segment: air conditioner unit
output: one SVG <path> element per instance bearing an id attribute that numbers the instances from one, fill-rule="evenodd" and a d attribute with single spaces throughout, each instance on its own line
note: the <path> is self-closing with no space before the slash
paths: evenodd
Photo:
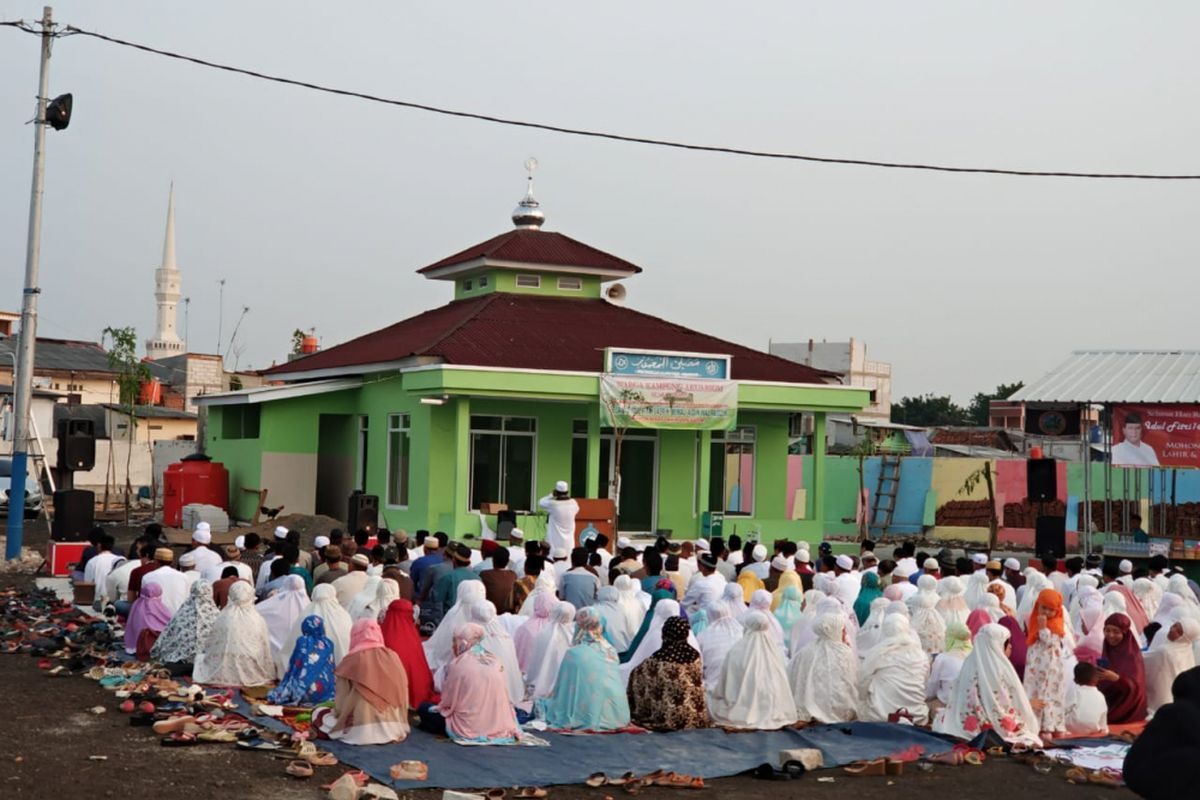
<path id="1" fill-rule="evenodd" d="M 798 438 L 812 435 L 814 428 L 814 419 L 811 414 L 796 413 L 789 416 L 789 438 Z"/>

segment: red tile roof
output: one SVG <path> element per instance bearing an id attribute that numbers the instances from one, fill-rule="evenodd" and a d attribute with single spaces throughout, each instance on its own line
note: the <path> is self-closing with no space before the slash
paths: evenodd
<path id="1" fill-rule="evenodd" d="M 482 258 L 493 260 L 574 267 L 586 267 L 608 271 L 636 274 L 643 270 L 638 266 L 578 241 L 560 233 L 529 229 L 514 229 L 420 269 L 418 273 L 423 274 L 445 267 L 466 263 Z"/>
<path id="2" fill-rule="evenodd" d="M 598 299 L 494 293 L 475 298 L 458 300 L 329 349 L 267 370 L 266 375 L 353 367 L 420 356 L 438 357 L 449 364 L 527 369 L 598 372 L 603 370 L 603 349 L 607 347 L 728 354 L 733 356 L 731 370 L 733 379 L 802 383 L 836 382 L 838 376 L 710 336 L 661 319 Z"/>

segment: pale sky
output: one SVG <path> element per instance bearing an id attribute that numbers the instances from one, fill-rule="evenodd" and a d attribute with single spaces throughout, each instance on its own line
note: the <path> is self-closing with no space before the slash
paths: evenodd
<path id="1" fill-rule="evenodd" d="M 95 340 L 105 326 L 135 325 L 143 341 L 154 331 L 153 269 L 159 264 L 169 183 L 176 184 L 178 256 L 190 305 L 190 350 L 217 349 L 217 279 L 226 278 L 223 351 L 242 305 L 251 307 L 237 339 L 243 369 L 284 359 L 292 329 L 314 326 L 326 347 L 449 301 L 451 286 L 419 278 L 415 269 L 510 228 L 509 213 L 524 191 L 523 160 L 538 157 L 537 192 L 548 226 L 643 266 L 645 273 L 627 282 L 630 306 L 763 350 L 770 340 L 863 338 L 871 358 L 893 362 L 895 394 L 952 393 L 961 401 L 1000 382 L 1034 379 L 1074 348 L 1195 347 L 1198 182 L 1098 181 L 938 174 L 772 161 L 666 150 L 451 119 L 253 80 L 74 36 L 55 43 L 50 94 L 75 93 L 75 116 L 67 132 L 48 132 L 40 335 Z M 1200 7 L 1190 2 L 916 2 L 863 4 L 799 2 L 414 3 L 160 2 L 56 2 L 57 21 L 215 61 L 376 94 L 496 115 L 659 138 L 830 156 L 1047 170 L 1200 173 L 1193 81 L 1200 70 Z M 38 39 L 0 28 L 0 309 L 19 310 L 25 252 Z M 38 18 L 40 2 L 0 0 L 0 19 Z"/>

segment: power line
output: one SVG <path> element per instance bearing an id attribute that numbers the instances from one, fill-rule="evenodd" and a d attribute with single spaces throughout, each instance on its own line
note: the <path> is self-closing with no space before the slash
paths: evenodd
<path id="1" fill-rule="evenodd" d="M 440 107 L 323 85 L 210 61 L 70 26 L 56 37 L 79 35 L 169 58 L 258 79 L 340 96 L 348 97 L 441 115 L 575 136 L 594 138 L 675 149 L 768 159 L 881 168 L 956 173 L 1005 175 L 1009 176 L 1133 180 L 1200 180 L 1200 174 L 1176 174 L 1085 172 L 1058 170 L 1028 170 L 982 167 L 967 167 L 820 156 L 691 143 L 609 132 L 581 129 Z M 22 21 L 0 23 L 28 32 L 39 33 Z"/>

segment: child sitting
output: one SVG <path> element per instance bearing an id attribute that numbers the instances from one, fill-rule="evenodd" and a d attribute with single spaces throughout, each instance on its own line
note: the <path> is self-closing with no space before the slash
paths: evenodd
<path id="1" fill-rule="evenodd" d="M 1097 687 L 1102 671 L 1090 663 L 1078 662 L 1074 669 L 1074 683 L 1068 687 L 1066 707 L 1066 729 L 1069 734 L 1079 736 L 1107 735 L 1108 731 L 1107 720 L 1107 705 L 1104 697 Z"/>

